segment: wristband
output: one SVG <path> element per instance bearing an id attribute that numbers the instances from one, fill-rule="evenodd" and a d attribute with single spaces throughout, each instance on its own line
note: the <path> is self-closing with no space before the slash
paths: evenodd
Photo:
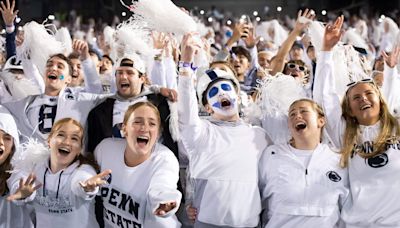
<path id="1" fill-rule="evenodd" d="M 193 71 L 196 71 L 198 67 L 195 67 L 193 63 L 186 62 L 182 61 L 180 61 L 179 60 L 178 65 L 179 70 L 185 68 L 189 68 Z"/>

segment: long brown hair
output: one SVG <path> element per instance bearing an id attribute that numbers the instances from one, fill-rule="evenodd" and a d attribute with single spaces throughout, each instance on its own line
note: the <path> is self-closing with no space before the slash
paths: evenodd
<path id="1" fill-rule="evenodd" d="M 7 180 L 11 175 L 10 171 L 12 170 L 11 160 L 15 152 L 16 148 L 14 142 L 10 153 L 7 158 L 0 166 L 0 196 L 6 195 L 9 190 L 7 184 Z"/>
<path id="2" fill-rule="evenodd" d="M 55 133 L 64 125 L 70 123 L 78 127 L 80 132 L 81 132 L 82 137 L 80 143 L 82 148 L 83 147 L 84 137 L 84 129 L 80 123 L 76 120 L 72 118 L 63 118 L 54 123 L 50 133 L 49 134 L 48 139 L 49 139 L 54 136 Z M 97 172 L 100 170 L 99 166 L 95 160 L 93 154 L 89 153 L 86 153 L 89 155 L 84 156 L 81 152 L 72 163 L 76 161 L 77 159 L 79 162 L 79 166 L 83 165 L 81 164 L 86 164 L 92 166 Z"/>
<path id="3" fill-rule="evenodd" d="M 394 137 L 400 137 L 400 129 L 399 124 L 396 118 L 391 114 L 387 105 L 380 91 L 374 83 L 369 83 L 369 84 L 377 94 L 379 98 L 380 105 L 379 120 L 381 123 L 381 128 L 379 134 L 373 142 L 373 153 L 366 153 L 357 151 L 357 154 L 364 158 L 370 158 L 382 153 L 387 150 L 387 141 Z M 344 144 L 341 150 L 341 167 L 347 167 L 348 165 L 349 157 L 352 155 L 355 144 L 356 145 L 360 135 L 359 128 L 360 124 L 359 124 L 357 119 L 351 115 L 349 91 L 353 88 L 349 88 L 347 91 L 342 103 L 342 115 L 345 120 L 346 124 L 344 135 Z"/>

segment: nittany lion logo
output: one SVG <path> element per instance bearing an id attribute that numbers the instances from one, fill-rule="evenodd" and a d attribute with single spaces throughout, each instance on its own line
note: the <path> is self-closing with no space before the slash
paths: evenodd
<path id="1" fill-rule="evenodd" d="M 326 174 L 326 175 L 330 180 L 334 182 L 338 182 L 341 181 L 342 178 L 340 176 L 337 172 L 333 171 L 328 171 Z"/>
<path id="2" fill-rule="evenodd" d="M 366 159 L 366 164 L 373 168 L 380 168 L 388 164 L 389 160 L 388 155 L 385 153 L 381 153 L 383 154 L 380 154 L 371 158 Z"/>

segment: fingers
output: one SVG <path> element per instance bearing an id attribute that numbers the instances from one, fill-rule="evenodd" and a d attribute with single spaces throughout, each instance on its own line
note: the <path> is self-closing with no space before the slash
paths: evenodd
<path id="1" fill-rule="evenodd" d="M 11 11 L 13 11 L 15 6 L 15 0 L 13 0 L 12 3 L 11 7 Z"/>
<path id="2" fill-rule="evenodd" d="M 108 176 L 108 175 L 112 173 L 112 170 L 111 169 L 107 169 L 97 175 L 98 178 L 103 179 Z"/>
<path id="3" fill-rule="evenodd" d="M 195 219 L 196 221 L 197 213 L 197 209 L 193 207 L 190 205 L 189 204 L 186 208 L 186 212 L 189 219 L 190 220 L 194 221 Z"/>

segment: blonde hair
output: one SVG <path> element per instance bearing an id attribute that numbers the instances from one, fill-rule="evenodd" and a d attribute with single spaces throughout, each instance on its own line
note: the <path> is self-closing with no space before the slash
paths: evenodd
<path id="1" fill-rule="evenodd" d="M 357 151 L 357 154 L 364 158 L 370 158 L 382 153 L 386 151 L 387 145 L 387 141 L 391 139 L 393 136 L 400 137 L 400 129 L 399 124 L 396 118 L 391 114 L 387 105 L 380 91 L 374 83 L 368 82 L 371 87 L 377 94 L 379 98 L 380 108 L 379 115 L 379 119 L 381 123 L 381 128 L 379 134 L 373 142 L 373 153 L 366 153 Z M 341 159 L 340 164 L 343 168 L 348 166 L 349 159 L 353 152 L 355 146 L 360 135 L 359 128 L 359 124 L 357 119 L 351 115 L 349 91 L 353 88 L 349 88 L 346 92 L 345 98 L 343 99 L 342 106 L 342 115 L 346 122 L 346 126 L 344 134 L 344 142 L 343 146 L 341 150 Z M 395 135 L 392 134 L 395 132 Z"/>

